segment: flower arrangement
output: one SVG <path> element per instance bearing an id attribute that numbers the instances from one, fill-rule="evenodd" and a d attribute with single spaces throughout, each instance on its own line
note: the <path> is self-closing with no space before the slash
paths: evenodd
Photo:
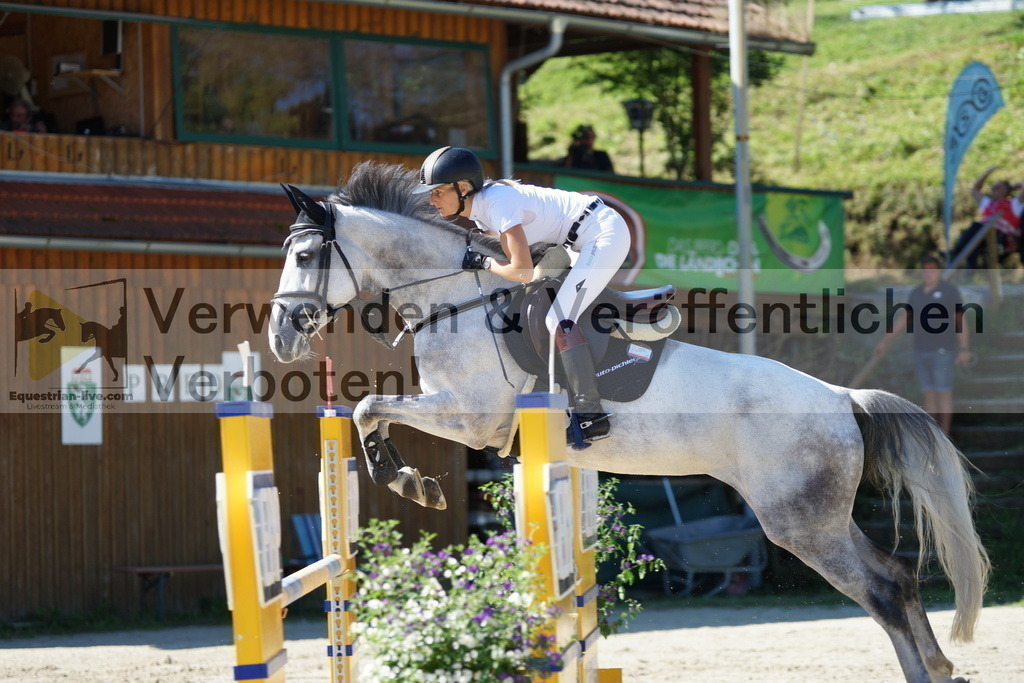
<path id="1" fill-rule="evenodd" d="M 529 681 L 532 674 L 554 672 L 558 657 L 538 658 L 534 653 L 549 649 L 548 637 L 539 632 L 553 615 L 550 607 L 536 599 L 539 576 L 532 570 L 539 548 L 521 546 L 511 531 L 481 541 L 473 536 L 467 545 L 451 546 L 439 551 L 431 550 L 432 535 L 424 534 L 410 547 L 404 547 L 394 520 L 373 520 L 361 533 L 355 632 L 370 656 L 364 660 L 360 673 L 363 680 L 408 682 Z"/>
<path id="2" fill-rule="evenodd" d="M 527 681 L 558 669 L 559 655 L 537 656 L 553 644 L 541 628 L 557 615 L 556 608 L 538 599 L 541 578 L 534 569 L 544 548 L 520 542 L 513 529 L 514 505 L 511 475 L 483 487 L 506 530 L 482 541 L 473 536 L 468 543 L 432 551 L 432 535 L 424 534 L 407 548 L 393 521 L 373 520 L 363 529 L 358 543 L 360 560 L 358 569 L 355 631 L 369 656 L 364 658 L 360 673 L 363 680 L 419 683 L 475 681 Z M 650 571 L 661 568 L 660 559 L 638 553 L 641 526 L 622 524 L 622 516 L 632 512 L 631 507 L 614 501 L 615 479 L 602 483 L 599 492 L 599 536 L 597 560 L 618 562 L 616 576 L 599 590 L 598 603 L 601 634 L 614 634 L 638 614 L 640 603 L 625 596 L 625 588 Z"/>

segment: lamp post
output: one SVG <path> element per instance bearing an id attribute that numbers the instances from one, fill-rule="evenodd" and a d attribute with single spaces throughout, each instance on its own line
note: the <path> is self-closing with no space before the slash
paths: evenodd
<path id="1" fill-rule="evenodd" d="M 640 175 L 645 177 L 644 166 L 644 153 L 643 140 L 644 132 L 650 127 L 655 106 L 655 102 L 641 98 L 637 98 L 622 102 L 627 114 L 631 128 L 638 131 L 639 135 Z"/>

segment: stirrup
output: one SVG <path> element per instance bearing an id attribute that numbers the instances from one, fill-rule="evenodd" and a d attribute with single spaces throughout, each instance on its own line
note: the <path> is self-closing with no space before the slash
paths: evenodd
<path id="1" fill-rule="evenodd" d="M 607 421 L 614 413 L 606 413 L 597 419 L 584 422 L 581 421 L 578 413 L 575 410 L 570 413 L 570 423 L 566 433 L 569 438 L 569 442 L 573 450 L 583 450 L 591 445 L 593 441 L 597 441 L 608 437 L 610 433 L 606 432 L 598 436 L 591 437 L 586 431 L 595 424 Z"/>

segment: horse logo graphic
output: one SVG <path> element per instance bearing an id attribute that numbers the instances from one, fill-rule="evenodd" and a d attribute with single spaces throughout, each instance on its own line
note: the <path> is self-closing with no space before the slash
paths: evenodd
<path id="1" fill-rule="evenodd" d="M 79 323 L 81 330 L 81 342 L 93 341 L 97 347 L 94 354 L 82 364 L 80 370 L 93 360 L 102 356 L 113 374 L 113 381 L 118 382 L 119 374 L 113 363 L 113 358 L 120 358 L 123 364 L 127 358 L 127 333 L 125 319 L 125 307 L 121 306 L 118 321 L 110 329 L 97 322 L 91 321 Z"/>
<path id="2" fill-rule="evenodd" d="M 16 314 L 15 327 L 15 343 L 32 340 L 38 337 L 44 337 L 37 342 L 43 344 L 50 342 L 58 332 L 66 329 L 62 314 L 62 309 L 56 308 L 42 308 L 34 309 L 32 302 L 26 302 L 22 310 Z"/>
<path id="3" fill-rule="evenodd" d="M 116 322 L 109 328 L 99 321 L 105 318 L 101 315 L 95 316 L 99 320 L 90 320 L 77 314 L 70 308 L 39 290 L 31 291 L 26 302 L 21 306 L 15 289 L 15 314 L 14 375 L 18 373 L 19 346 L 29 346 L 29 375 L 34 380 L 42 379 L 62 366 L 61 348 L 92 343 L 96 348 L 94 356 L 81 365 L 82 368 L 94 359 L 101 357 L 106 361 L 115 382 L 119 381 L 120 373 L 114 363 L 114 359 L 121 359 L 123 365 L 127 360 L 126 279 L 121 279 L 68 288 L 66 292 L 121 284 L 120 298 L 116 292 L 104 289 L 95 290 L 100 296 L 99 301 L 72 302 L 76 308 L 96 306 L 101 312 L 118 306 L 119 316 Z M 116 298 L 110 303 L 111 293 Z"/>

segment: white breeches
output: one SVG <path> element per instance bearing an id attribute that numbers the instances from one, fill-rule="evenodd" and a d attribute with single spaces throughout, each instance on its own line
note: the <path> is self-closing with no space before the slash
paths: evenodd
<path id="1" fill-rule="evenodd" d="M 566 277 L 546 317 L 546 326 L 553 335 L 559 322 L 566 319 L 577 323 L 581 314 L 596 298 L 618 271 L 628 254 L 631 242 L 629 230 L 623 218 L 612 208 L 604 206 L 588 217 L 580 229 L 578 239 L 572 248 L 579 252 L 578 258 Z"/>

